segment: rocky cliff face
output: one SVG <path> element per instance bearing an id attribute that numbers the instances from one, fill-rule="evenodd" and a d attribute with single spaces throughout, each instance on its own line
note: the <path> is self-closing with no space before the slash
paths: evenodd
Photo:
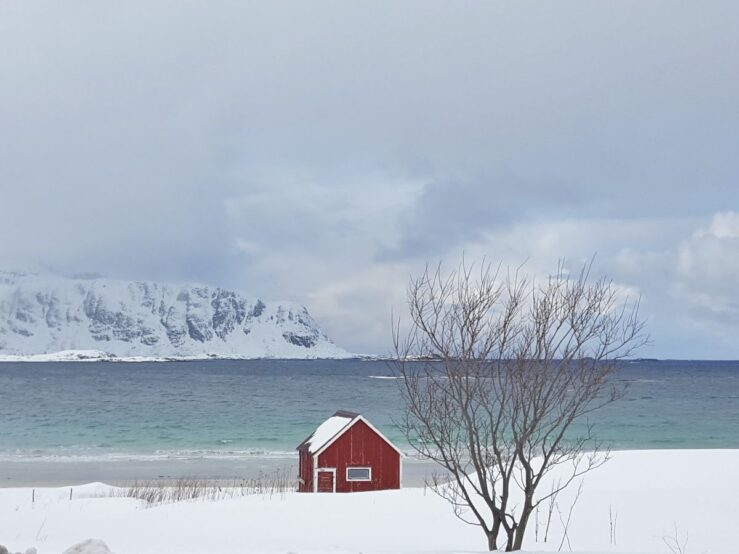
<path id="1" fill-rule="evenodd" d="M 186 284 L 180 285 L 142 281 L 125 281 L 96 278 L 71 279 L 27 273 L 0 271 L 0 355 L 32 355 L 68 350 L 97 350 L 118 356 L 153 356 L 162 357 L 217 356 L 241 358 L 275 357 L 283 358 L 348 357 L 348 353 L 332 343 L 303 306 L 297 304 L 268 302 L 226 289 Z"/>

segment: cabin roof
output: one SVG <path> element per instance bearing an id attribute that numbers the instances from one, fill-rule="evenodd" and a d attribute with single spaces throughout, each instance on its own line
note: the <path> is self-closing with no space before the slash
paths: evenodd
<path id="1" fill-rule="evenodd" d="M 361 420 L 383 440 L 387 443 L 403 457 L 405 456 L 397 447 L 359 413 L 343 410 L 338 410 L 329 418 L 325 421 L 307 438 L 296 449 L 300 451 L 306 450 L 311 454 L 319 454 L 356 422 Z"/>
<path id="2" fill-rule="evenodd" d="M 360 417 L 360 414 L 344 410 L 338 410 L 331 417 L 326 420 L 308 437 L 298 446 L 298 450 L 307 449 L 311 454 L 315 453 L 351 424 L 356 418 Z"/>

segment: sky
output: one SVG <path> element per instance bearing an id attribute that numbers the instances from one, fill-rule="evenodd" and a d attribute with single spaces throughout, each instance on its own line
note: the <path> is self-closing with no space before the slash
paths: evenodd
<path id="1" fill-rule="evenodd" d="M 732 2 L 444 2 L 426 1 L 384 2 L 38 2 L 25 0 L 0 2 L 0 267 L 43 268 L 69 275 L 92 272 L 115 278 L 197 282 L 235 288 L 271 300 L 303 302 L 335 342 L 356 353 L 387 353 L 390 348 L 390 312 L 403 313 L 407 281 L 429 262 L 487 259 L 524 267 L 533 275 L 548 275 L 562 258 L 575 267 L 596 255 L 594 273 L 611 277 L 618 286 L 640 297 L 652 342 L 639 353 L 645 357 L 739 359 L 739 4 Z"/>

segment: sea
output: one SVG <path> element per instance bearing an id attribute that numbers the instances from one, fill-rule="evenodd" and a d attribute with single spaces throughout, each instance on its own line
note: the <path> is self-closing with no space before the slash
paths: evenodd
<path id="1" fill-rule="evenodd" d="M 211 360 L 174 362 L 94 362 L 0 363 L 0 484 L 165 476 L 188 473 L 218 477 L 270 471 L 295 464 L 295 447 L 338 408 L 360 412 L 410 455 L 411 450 L 395 424 L 403 412 L 398 385 L 389 362 L 374 360 Z M 682 449 L 739 448 L 739 361 L 668 361 L 642 360 L 624 363 L 614 379 L 627 386 L 624 398 L 590 416 L 595 435 L 613 449 Z"/>

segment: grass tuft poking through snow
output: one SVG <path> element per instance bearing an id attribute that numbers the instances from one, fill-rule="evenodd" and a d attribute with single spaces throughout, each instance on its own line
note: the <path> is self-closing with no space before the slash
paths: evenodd
<path id="1" fill-rule="evenodd" d="M 251 496 L 261 496 L 269 498 L 278 497 L 284 498 L 286 493 L 296 491 L 298 482 L 281 470 L 271 475 L 265 474 L 253 479 L 235 479 L 231 481 L 212 481 L 193 478 L 182 478 L 171 481 L 154 480 L 150 481 L 136 481 L 125 487 L 111 488 L 102 491 L 101 496 L 106 497 L 117 497 L 132 498 L 143 501 L 149 506 L 197 500 L 216 501 Z"/>

